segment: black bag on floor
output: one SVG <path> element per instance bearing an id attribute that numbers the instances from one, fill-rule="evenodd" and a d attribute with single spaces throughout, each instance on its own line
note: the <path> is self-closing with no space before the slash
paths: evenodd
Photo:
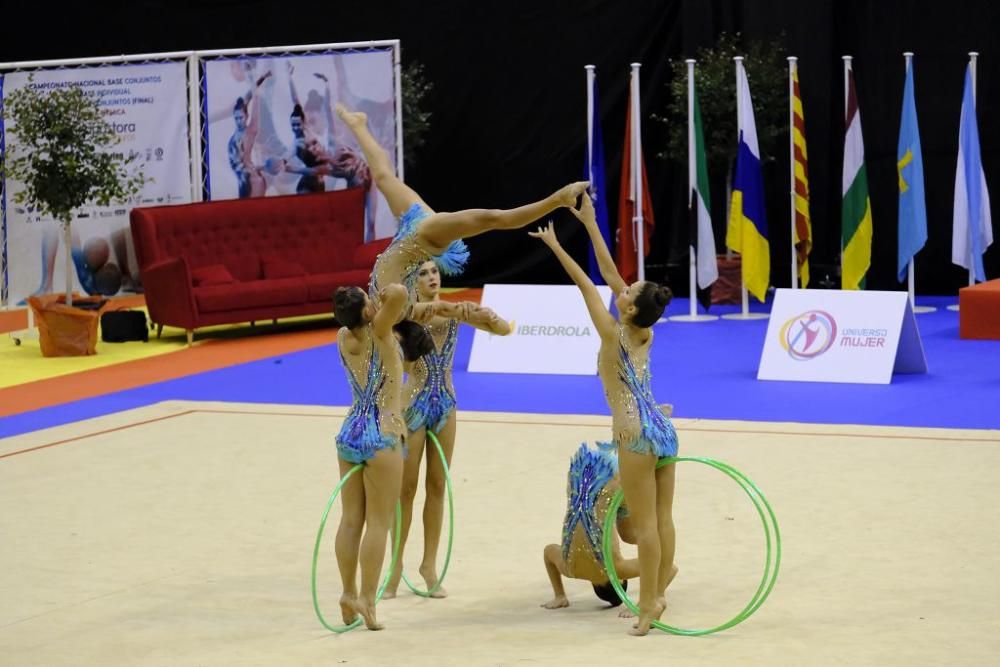
<path id="1" fill-rule="evenodd" d="M 137 341 L 148 342 L 148 333 L 147 318 L 143 311 L 121 310 L 102 313 L 100 324 L 101 328 L 102 342 L 118 342 Z"/>

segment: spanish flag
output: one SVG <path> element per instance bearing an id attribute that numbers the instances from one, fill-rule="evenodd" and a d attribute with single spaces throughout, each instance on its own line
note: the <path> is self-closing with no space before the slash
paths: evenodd
<path id="1" fill-rule="evenodd" d="M 764 196 L 759 147 L 749 86 L 741 58 L 737 62 L 737 83 L 739 140 L 726 241 L 728 247 L 741 254 L 742 280 L 746 289 L 760 301 L 764 302 L 769 284 L 770 254 L 764 204 Z"/>

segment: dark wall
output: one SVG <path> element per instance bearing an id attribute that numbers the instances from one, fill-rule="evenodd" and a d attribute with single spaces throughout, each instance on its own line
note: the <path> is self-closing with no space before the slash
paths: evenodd
<path id="1" fill-rule="evenodd" d="M 902 50 L 915 51 L 916 89 L 925 167 L 930 240 L 918 261 L 918 290 L 950 294 L 966 281 L 966 272 L 950 264 L 952 202 L 962 81 L 968 50 L 980 51 L 978 101 L 983 160 L 993 198 L 1000 197 L 1000 132 L 993 120 L 1000 106 L 1000 66 L 991 41 L 1000 30 L 1000 10 L 987 1 L 946 3 L 776 0 L 739 2 L 716 0 L 575 0 L 571 2 L 415 2 L 321 3 L 141 0 L 62 7 L 36 2 L 5 3 L 6 38 L 0 44 L 0 60 L 7 61 L 177 50 L 263 46 L 400 38 L 404 62 L 419 59 L 435 87 L 427 105 L 433 113 L 431 134 L 407 180 L 438 210 L 514 206 L 539 197 L 582 175 L 585 145 L 585 63 L 598 65 L 611 216 L 615 220 L 629 62 L 642 62 L 644 143 L 658 225 L 648 262 L 650 277 L 670 279 L 677 290 L 686 291 L 686 268 L 666 266 L 678 250 L 686 188 L 686 168 L 653 158 L 663 144 L 662 129 L 647 118 L 667 105 L 668 59 L 689 56 L 723 30 L 766 39 L 784 32 L 789 53 L 798 56 L 806 121 L 815 244 L 813 265 L 833 271 L 839 254 L 839 215 L 843 120 L 842 54 L 853 54 L 868 164 L 875 236 L 870 288 L 894 288 L 896 259 L 896 148 L 903 81 Z M 462 282 L 565 282 L 557 265 L 538 243 L 515 231 L 470 240 L 474 260 Z M 774 285 L 789 284 L 788 155 L 781 154 L 766 168 Z M 561 233 L 572 253 L 584 259 L 584 238 L 570 215 L 560 213 Z M 987 275 L 1000 275 L 1000 252 L 994 246 L 987 254 Z M 724 229 L 722 208 L 714 207 L 720 240 Z"/>

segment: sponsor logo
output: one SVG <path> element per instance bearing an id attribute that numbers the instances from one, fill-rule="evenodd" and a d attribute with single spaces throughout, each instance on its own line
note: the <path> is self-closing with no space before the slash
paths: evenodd
<path id="1" fill-rule="evenodd" d="M 888 330 L 883 328 L 845 328 L 842 332 L 839 347 L 878 348 L 884 348 L 888 335 Z"/>
<path id="2" fill-rule="evenodd" d="M 779 333 L 779 340 L 782 346 L 793 359 L 803 361 L 814 359 L 829 350 L 833 345 L 837 335 L 837 325 L 835 319 L 828 312 L 817 310 L 810 310 L 790 319 L 783 324 Z"/>
<path id="3" fill-rule="evenodd" d="M 511 321 L 512 333 L 516 335 L 525 336 L 550 337 L 590 337 L 592 334 L 589 326 L 557 325 L 547 325 L 523 324 L 519 326 L 515 326 L 515 322 Z"/>
<path id="4" fill-rule="evenodd" d="M 111 211 L 101 211 L 99 214 L 101 218 L 105 218 L 114 217 L 115 213 Z"/>
<path id="5" fill-rule="evenodd" d="M 113 122 L 109 122 L 113 130 L 117 134 L 134 134 L 136 131 L 136 123 L 132 122 L 127 123 Z"/>
<path id="6" fill-rule="evenodd" d="M 127 209 L 121 208 L 122 209 L 116 209 L 113 213 L 117 216 L 126 215 L 127 213 Z"/>
<path id="7" fill-rule="evenodd" d="M 164 153 L 164 149 L 161 147 L 157 147 L 154 152 L 157 161 L 162 161 L 163 159 Z"/>

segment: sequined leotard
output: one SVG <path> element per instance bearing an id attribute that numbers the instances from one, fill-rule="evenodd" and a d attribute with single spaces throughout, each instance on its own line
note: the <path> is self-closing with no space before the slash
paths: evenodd
<path id="1" fill-rule="evenodd" d="M 415 361 L 410 371 L 404 389 L 405 404 L 407 405 L 405 416 L 408 429 L 412 431 L 425 427 L 438 434 L 441 430 L 456 407 L 455 393 L 452 383 L 452 366 L 457 338 L 458 320 L 437 318 L 426 326 L 435 343 L 435 350 Z"/>
<path id="2" fill-rule="evenodd" d="M 389 246 L 377 258 L 371 273 L 369 285 L 369 296 L 374 302 L 379 300 L 378 293 L 381 288 L 393 283 L 398 283 L 404 285 L 413 298 L 416 276 L 420 265 L 429 259 L 433 259 L 443 274 L 456 275 L 462 272 L 470 254 L 463 240 L 453 241 L 443 253 L 436 255 L 424 246 L 416 232 L 420 222 L 429 216 L 430 212 L 419 204 L 413 204 L 400 218 L 397 232 Z"/>
<path id="3" fill-rule="evenodd" d="M 402 417 L 400 404 L 402 369 L 402 351 L 393 337 L 390 348 L 376 340 L 369 324 L 361 328 L 364 353 L 359 355 L 346 355 L 340 348 L 340 357 L 352 390 L 353 403 L 336 439 L 337 450 L 340 456 L 351 463 L 361 463 L 369 459 L 379 450 L 389 447 L 401 446 L 405 440 L 406 427 Z M 339 336 L 342 341 L 348 335 L 346 329 L 341 329 Z"/>
<path id="4" fill-rule="evenodd" d="M 567 509 L 564 521 L 562 540 L 562 555 L 566 568 L 566 576 L 587 578 L 588 571 L 604 572 L 603 543 L 604 533 L 603 526 L 614 489 L 608 487 L 617 472 L 617 459 L 611 444 L 599 443 L 596 451 L 582 444 L 571 460 L 567 488 Z M 619 519 L 626 512 L 620 510 Z"/>
<path id="5" fill-rule="evenodd" d="M 644 351 L 631 349 L 622 324 L 617 324 L 617 341 L 602 341 L 598 357 L 598 367 L 608 404 L 612 412 L 614 441 L 617 446 L 625 446 L 637 453 L 652 454 L 659 458 L 677 455 L 677 435 L 671 420 L 663 413 L 652 394 L 648 355 L 652 342 L 653 331 L 649 332 L 650 340 Z"/>

